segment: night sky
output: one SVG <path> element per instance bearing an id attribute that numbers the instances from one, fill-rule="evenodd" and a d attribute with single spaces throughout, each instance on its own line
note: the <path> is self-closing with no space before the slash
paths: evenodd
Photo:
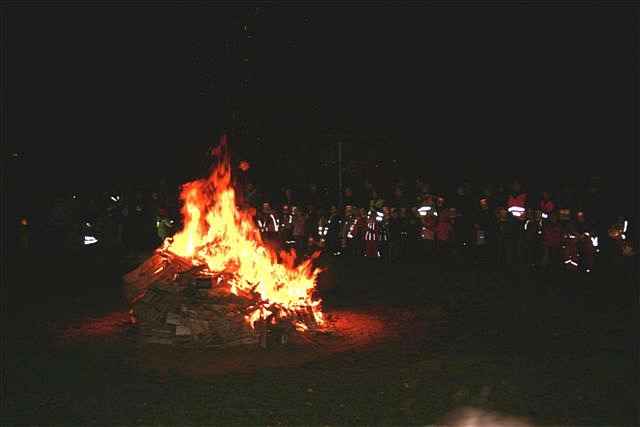
<path id="1" fill-rule="evenodd" d="M 458 179 L 462 176 L 496 178 L 520 175 L 532 180 L 560 176 L 578 182 L 592 172 L 618 179 L 634 169 L 637 152 L 633 143 L 634 59 L 634 10 L 622 8 L 498 7 L 466 8 L 336 8 L 304 9 L 267 7 L 231 9 L 182 7 L 152 8 L 10 8 L 7 13 L 8 153 L 20 152 L 20 177 L 47 177 L 47 184 L 156 180 L 164 176 L 179 181 L 202 174 L 206 151 L 224 130 L 233 130 L 236 157 L 248 158 L 260 173 L 291 171 L 293 167 L 333 159 L 337 134 L 351 141 L 346 148 L 347 159 L 399 160 L 403 170 Z"/>

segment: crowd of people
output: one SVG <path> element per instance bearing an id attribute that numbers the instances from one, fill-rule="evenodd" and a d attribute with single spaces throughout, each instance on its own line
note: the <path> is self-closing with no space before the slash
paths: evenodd
<path id="1" fill-rule="evenodd" d="M 542 191 L 539 197 L 534 198 L 524 190 L 518 181 L 513 181 L 507 190 L 495 193 L 488 189 L 474 194 L 469 183 L 459 186 L 453 195 L 445 196 L 431 193 L 429 185 L 418 180 L 415 203 L 408 202 L 401 187 L 395 187 L 392 196 L 395 200 L 391 203 L 382 198 L 375 189 L 370 189 L 368 202 L 357 206 L 351 188 L 346 188 L 343 196 L 344 208 L 339 210 L 335 205 L 319 209 L 314 205 L 298 206 L 288 200 L 275 210 L 268 201 L 263 203 L 256 216 L 256 221 L 267 241 L 286 247 L 295 247 L 298 253 L 308 253 L 320 249 L 334 256 L 362 257 L 392 261 L 405 259 L 425 262 L 434 261 L 444 265 L 472 265 L 496 267 L 527 265 L 533 268 L 555 269 L 560 268 L 589 272 L 593 270 L 596 257 L 603 247 L 613 258 L 633 255 L 630 233 L 630 220 L 622 216 L 615 217 L 611 223 L 599 216 L 597 179 L 580 200 L 568 201 L 566 196 L 554 198 L 550 191 Z"/>
<path id="2" fill-rule="evenodd" d="M 521 265 L 548 269 L 563 268 L 591 272 L 601 251 L 614 258 L 633 255 L 631 219 L 605 210 L 598 178 L 594 178 L 580 194 L 564 190 L 554 195 L 549 189 L 536 194 L 528 193 L 516 179 L 509 185 L 474 189 L 469 181 L 461 184 L 450 194 L 435 193 L 429 184 L 417 179 L 409 192 L 406 185 L 397 184 L 386 190 L 386 197 L 369 183 L 365 183 L 355 196 L 352 187 L 345 187 L 341 199 L 334 202 L 315 185 L 310 186 L 297 197 L 291 188 L 283 188 L 279 197 L 266 197 L 251 183 L 242 184 L 240 188 L 242 208 L 255 207 L 255 222 L 265 242 L 277 248 L 294 250 L 303 256 L 319 250 L 331 256 L 362 257 L 390 262 L 404 260 L 436 262 L 446 265 L 471 265 L 501 267 Z M 49 241 L 70 247 L 98 244 L 105 248 L 125 248 L 130 251 L 139 251 L 157 246 L 181 228 L 178 193 L 159 189 L 147 192 L 138 191 L 129 196 L 107 193 L 82 201 L 75 195 L 57 198 L 50 212 L 47 225 Z M 32 244 L 29 218 L 20 218 L 19 246 L 25 248 Z"/>

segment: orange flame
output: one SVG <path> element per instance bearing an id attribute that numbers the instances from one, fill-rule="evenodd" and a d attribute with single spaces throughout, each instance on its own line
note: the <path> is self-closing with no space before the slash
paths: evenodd
<path id="1" fill-rule="evenodd" d="M 197 180 L 184 185 L 182 190 L 184 229 L 165 242 L 164 248 L 180 256 L 191 259 L 193 265 L 206 265 L 211 272 L 225 272 L 234 275 L 230 281 L 232 293 L 245 292 L 259 294 L 262 304 L 246 318 L 253 328 L 254 322 L 271 314 L 268 309 L 273 305 L 283 310 L 292 312 L 301 308 L 310 308 L 318 324 L 323 323 L 319 299 L 314 298 L 313 292 L 320 269 L 314 268 L 312 264 L 318 253 L 296 266 L 294 251 L 289 252 L 281 251 L 279 257 L 275 250 L 265 245 L 252 217 L 252 212 L 239 210 L 236 203 L 236 196 L 231 180 L 231 171 L 225 136 L 214 151 L 219 157 L 219 162 L 207 180 Z"/>

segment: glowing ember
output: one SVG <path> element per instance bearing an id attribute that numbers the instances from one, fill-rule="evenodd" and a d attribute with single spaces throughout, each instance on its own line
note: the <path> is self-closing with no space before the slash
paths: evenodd
<path id="1" fill-rule="evenodd" d="M 182 192 L 184 225 L 183 230 L 165 242 L 163 249 L 190 260 L 195 266 L 206 266 L 210 272 L 221 272 L 232 275 L 232 279 L 227 281 L 233 294 L 258 293 L 262 302 L 245 318 L 252 327 L 257 320 L 266 318 L 275 312 L 281 317 L 301 311 L 310 310 L 318 324 L 322 324 L 322 315 L 319 299 L 314 299 L 313 292 L 320 269 L 313 267 L 312 263 L 317 254 L 295 266 L 295 252 L 276 251 L 263 243 L 260 233 L 252 218 L 252 212 L 239 210 L 236 203 L 236 195 L 232 185 L 230 165 L 225 136 L 220 145 L 211 152 L 218 157 L 219 161 L 209 178 L 188 183 L 183 186 Z M 219 281 L 211 283 L 215 287 Z"/>
<path id="2" fill-rule="evenodd" d="M 248 171 L 250 167 L 250 164 L 246 161 L 241 161 L 239 164 L 239 168 L 244 172 Z"/>

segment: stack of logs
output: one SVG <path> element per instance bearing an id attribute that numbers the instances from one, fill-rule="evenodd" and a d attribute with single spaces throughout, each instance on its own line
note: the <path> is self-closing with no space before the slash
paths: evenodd
<path id="1" fill-rule="evenodd" d="M 271 318 L 256 322 L 253 329 L 244 317 L 261 303 L 257 294 L 234 295 L 230 291 L 229 280 L 233 279 L 229 273 L 211 273 L 202 266 L 195 266 L 188 260 L 158 249 L 154 255 L 136 269 L 124 276 L 125 296 L 130 304 L 132 321 L 137 324 L 142 341 L 146 343 L 168 344 L 186 346 L 222 348 L 240 345 L 259 345 L 266 347 L 274 343 L 285 344 L 289 335 L 294 331 L 293 324 L 299 320 L 312 329 L 317 326 L 310 310 L 304 310 L 294 313 L 284 322 Z"/>

